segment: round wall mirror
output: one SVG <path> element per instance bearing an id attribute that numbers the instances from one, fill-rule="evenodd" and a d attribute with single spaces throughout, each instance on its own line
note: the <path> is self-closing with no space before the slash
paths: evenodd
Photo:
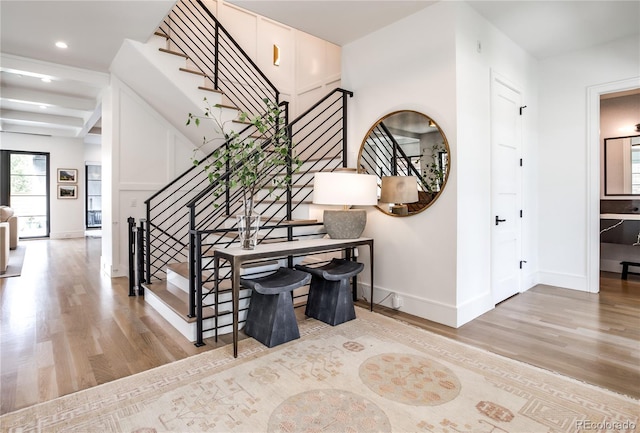
<path id="1" fill-rule="evenodd" d="M 436 122 L 424 114 L 414 111 L 405 110 L 391 113 L 378 120 L 370 129 L 363 140 L 358 157 L 358 172 L 377 175 L 379 201 L 377 206 L 381 211 L 394 216 L 410 216 L 425 210 L 437 199 L 446 184 L 450 165 L 449 157 L 450 151 L 446 137 Z"/>

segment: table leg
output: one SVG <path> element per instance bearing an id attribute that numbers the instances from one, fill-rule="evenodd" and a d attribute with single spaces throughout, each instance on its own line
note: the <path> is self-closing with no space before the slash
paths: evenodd
<path id="1" fill-rule="evenodd" d="M 219 307 L 219 279 L 220 281 L 219 266 L 220 258 L 214 254 L 214 296 L 215 316 L 214 320 L 215 336 L 215 342 L 219 341 L 218 340 L 218 329 Z"/>
<path id="2" fill-rule="evenodd" d="M 237 358 L 238 354 L 238 348 L 239 308 L 240 268 L 239 264 L 233 259 L 231 263 L 232 267 L 232 291 L 233 313 L 232 312 L 233 320 L 233 335 L 234 357 Z"/>
<path id="3" fill-rule="evenodd" d="M 370 312 L 371 310 L 373 313 L 374 304 L 374 250 L 373 242 L 372 240 L 369 244 L 370 260 L 370 288 L 371 286 L 370 293 Z"/>

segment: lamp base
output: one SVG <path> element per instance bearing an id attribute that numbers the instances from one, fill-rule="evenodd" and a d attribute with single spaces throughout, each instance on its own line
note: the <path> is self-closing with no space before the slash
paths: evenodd
<path id="1" fill-rule="evenodd" d="M 391 205 L 390 206 L 390 210 L 392 214 L 402 216 L 407 216 L 408 214 L 408 206 L 405 204 L 393 204 Z"/>
<path id="2" fill-rule="evenodd" d="M 352 209 L 350 210 L 324 210 L 323 217 L 323 222 L 328 235 L 333 239 L 355 239 L 360 237 L 366 225 L 366 211 L 363 209 Z"/>

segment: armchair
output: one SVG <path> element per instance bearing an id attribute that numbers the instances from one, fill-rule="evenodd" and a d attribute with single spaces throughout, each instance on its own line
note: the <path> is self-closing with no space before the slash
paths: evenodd
<path id="1" fill-rule="evenodd" d="M 0 206 L 0 223 L 8 223 L 9 227 L 9 245 L 12 250 L 17 248 L 18 242 L 18 218 L 14 213 L 13 209 L 7 206 Z"/>

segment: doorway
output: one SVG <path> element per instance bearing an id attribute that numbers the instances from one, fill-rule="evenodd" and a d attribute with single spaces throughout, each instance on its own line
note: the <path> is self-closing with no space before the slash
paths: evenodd
<path id="1" fill-rule="evenodd" d="M 37 152 L 30 152 L 3 150 L 0 154 L 1 177 L 0 182 L 0 201 L 13 209 L 18 218 L 18 238 L 27 238 L 48 237 L 50 233 L 50 190 L 49 153 Z"/>
<path id="2" fill-rule="evenodd" d="M 601 165 L 600 126 L 600 105 L 601 95 L 632 90 L 640 87 L 640 76 L 629 79 L 588 87 L 587 92 L 587 178 L 588 185 L 587 194 L 587 292 L 598 293 L 600 289 L 600 205 L 601 183 L 600 169 Z"/>

